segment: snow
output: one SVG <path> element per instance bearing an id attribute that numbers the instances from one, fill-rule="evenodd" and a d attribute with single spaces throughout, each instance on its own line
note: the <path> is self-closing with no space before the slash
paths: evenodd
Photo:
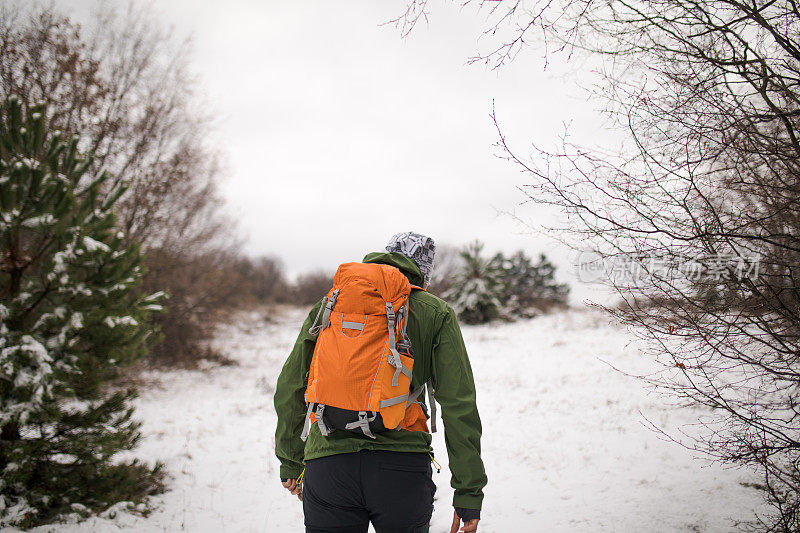
<path id="1" fill-rule="evenodd" d="M 69 326 L 74 330 L 81 329 L 83 326 L 83 317 L 82 313 L 76 312 L 72 314 L 69 322 Z"/>
<path id="2" fill-rule="evenodd" d="M 703 411 L 675 407 L 644 389 L 642 382 L 612 369 L 609 364 L 633 373 L 651 372 L 654 364 L 640 355 L 626 330 L 608 323 L 594 311 L 572 310 L 514 323 L 462 328 L 475 375 L 484 432 L 481 446 L 489 480 L 479 532 L 539 531 L 557 532 L 700 531 L 707 533 L 732 531 L 734 521 L 751 520 L 755 511 L 764 511 L 760 493 L 742 484 L 759 481 L 745 471 L 724 468 L 693 457 L 686 449 L 664 440 L 646 427 L 647 419 L 669 430 L 693 422 Z M 205 370 L 152 371 L 144 376 L 150 382 L 137 401 L 137 416 L 144 421 L 142 445 L 128 456 L 166 463 L 170 491 L 153 499 L 154 511 L 146 518 L 126 501 L 80 523 L 76 516 L 55 530 L 68 533 L 132 531 L 140 532 L 191 531 L 303 532 L 302 504 L 280 486 L 273 444 L 275 417 L 272 403 L 275 381 L 307 310 L 283 309 L 267 323 L 260 312 L 250 313 L 219 333 L 217 343 L 239 366 L 207 366 Z M 450 482 L 442 430 L 434 436 L 434 448 L 444 469 L 433 477 L 438 486 L 431 532 L 448 532 L 452 515 Z M 52 526 L 34 529 L 41 533 L 52 530 Z"/>
<path id="3" fill-rule="evenodd" d="M 54 280 L 57 276 L 59 274 L 66 272 L 68 262 L 75 259 L 75 243 L 72 242 L 67 244 L 64 250 L 55 253 L 53 257 L 53 266 L 52 273 L 48 275 L 48 280 Z M 66 284 L 66 281 L 62 280 L 62 284 Z"/>
<path id="4" fill-rule="evenodd" d="M 30 218 L 22 221 L 21 226 L 29 228 L 38 228 L 44 226 L 52 225 L 56 221 L 52 214 L 47 214 L 39 216 Z"/>
<path id="5" fill-rule="evenodd" d="M 109 246 L 90 237 L 84 236 L 82 240 L 84 248 L 91 252 L 98 251 L 107 252 L 111 251 Z"/>
<path id="6" fill-rule="evenodd" d="M 144 302 L 148 302 L 155 301 L 162 298 L 166 296 L 166 293 L 163 291 L 158 291 L 152 294 L 151 294 L 143 299 Z"/>
<path id="7" fill-rule="evenodd" d="M 25 500 L 18 501 L 15 505 L 9 507 L 4 498 L 0 507 L 1 507 L 7 517 L 11 518 L 16 517 L 22 517 L 26 514 L 32 510 Z M 14 531 L 13 527 L 10 531 Z"/>
<path id="8" fill-rule="evenodd" d="M 29 368 L 19 368 L 14 376 L 14 380 L 15 386 L 20 387 L 31 384 L 39 383 L 48 378 L 52 371 L 51 367 L 52 359 L 50 355 L 44 346 L 30 335 L 23 335 L 20 341 L 20 344 L 11 346 L 3 349 L 0 353 L 0 360 L 4 363 L 10 360 L 11 355 L 21 352 L 29 354 L 30 358 Z"/>
<path id="9" fill-rule="evenodd" d="M 40 162 L 36 160 L 31 158 L 24 157 L 17 161 L 14 165 L 16 169 L 20 169 L 25 168 L 33 170 L 39 168 Z M 24 128 L 20 128 L 20 133 L 25 134 L 27 130 Z"/>
<path id="10" fill-rule="evenodd" d="M 19 209 L 15 208 L 16 209 L 12 209 L 6 213 L 0 212 L 0 219 L 4 224 L 8 224 L 18 218 L 20 213 Z"/>
<path id="11" fill-rule="evenodd" d="M 113 328 L 118 325 L 127 326 L 137 326 L 138 322 L 133 317 L 129 316 L 123 317 L 105 317 L 104 322 L 109 328 Z"/>

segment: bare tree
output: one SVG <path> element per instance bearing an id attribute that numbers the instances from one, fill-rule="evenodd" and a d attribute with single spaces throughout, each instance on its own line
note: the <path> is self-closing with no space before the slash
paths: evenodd
<path id="1" fill-rule="evenodd" d="M 490 50 L 471 59 L 499 68 L 531 43 L 570 54 L 585 54 L 600 59 L 599 86 L 608 114 L 630 137 L 628 148 L 615 153 L 587 149 L 564 142 L 555 151 L 534 147 L 532 153 L 520 155 L 498 127 L 500 153 L 526 172 L 534 183 L 526 190 L 532 200 L 559 206 L 571 216 L 559 235 L 607 267 L 605 277 L 627 304 L 608 310 L 646 339 L 650 354 L 664 364 L 662 373 L 647 378 L 652 385 L 692 404 L 710 407 L 691 446 L 723 461 L 751 467 L 764 475 L 765 494 L 775 512 L 759 518 L 755 530 L 788 532 L 800 531 L 800 293 L 797 282 L 800 260 L 800 10 L 793 0 L 758 1 L 716 0 L 701 2 L 674 0 L 598 2 L 594 0 L 472 2 L 487 15 Z M 413 24 L 425 10 L 425 0 L 419 0 L 409 10 L 416 18 L 397 20 L 398 24 Z"/>
<path id="2" fill-rule="evenodd" d="M 321 300 L 329 291 L 333 284 L 333 274 L 322 270 L 299 275 L 294 284 L 291 292 L 292 296 L 292 302 L 298 305 L 309 305 L 314 304 Z"/>
<path id="3" fill-rule="evenodd" d="M 292 301 L 289 292 L 289 285 L 286 279 L 282 263 L 277 257 L 261 256 L 256 258 L 242 257 L 237 260 L 235 266 L 229 274 L 237 276 L 242 280 L 238 284 L 238 289 L 235 294 L 244 304 L 256 306 L 273 303 L 287 303 Z"/>

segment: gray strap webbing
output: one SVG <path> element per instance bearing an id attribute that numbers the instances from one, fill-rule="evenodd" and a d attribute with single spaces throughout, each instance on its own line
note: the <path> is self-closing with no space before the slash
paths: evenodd
<path id="1" fill-rule="evenodd" d="M 356 330 L 363 331 L 365 324 L 363 323 L 346 321 L 342 321 L 342 326 L 341 324 L 342 329 L 352 329 Z"/>
<path id="2" fill-rule="evenodd" d="M 433 393 L 433 389 L 432 380 L 428 380 L 427 385 L 428 394 L 430 409 L 431 433 L 435 433 L 437 431 L 436 420 L 436 414 L 437 410 L 436 403 Z"/>
<path id="3" fill-rule="evenodd" d="M 330 324 L 330 317 L 332 310 L 335 305 L 339 293 L 339 289 L 333 290 L 333 292 L 325 308 L 322 318 L 322 322 L 320 326 L 320 331 L 326 329 Z"/>
<path id="4" fill-rule="evenodd" d="M 303 430 L 300 437 L 303 442 L 306 442 L 310 429 L 310 418 L 313 410 L 314 404 L 309 402 L 305 420 Z"/>
<path id="5" fill-rule="evenodd" d="M 389 407 L 397 404 L 406 401 L 409 396 L 409 392 L 404 394 L 396 397 L 383 400 L 379 402 L 379 407 L 383 408 L 384 407 Z"/>
<path id="6" fill-rule="evenodd" d="M 412 371 L 402 363 L 400 356 L 396 352 L 388 355 L 388 362 L 396 369 L 392 381 L 392 386 L 398 386 L 398 382 L 400 373 L 403 373 L 411 379 L 412 377 Z"/>
<path id="7" fill-rule="evenodd" d="M 397 378 L 399 378 L 401 372 L 407 376 L 411 380 L 411 372 L 406 365 L 404 365 L 402 360 L 399 355 L 396 356 L 393 354 L 389 356 L 389 364 L 395 368 L 394 375 L 392 378 L 392 387 L 397 387 Z"/>
<path id="8" fill-rule="evenodd" d="M 311 327 L 309 328 L 308 333 L 311 335 L 317 335 L 321 329 L 321 326 L 318 325 L 319 320 L 324 308 L 325 308 L 328 301 L 328 297 L 326 296 L 322 299 L 322 303 L 320 307 L 313 323 Z"/>
<path id="9" fill-rule="evenodd" d="M 387 321 L 389 336 L 389 345 L 390 351 L 393 355 L 397 354 L 399 358 L 399 355 L 396 349 L 395 314 L 391 302 L 386 301 L 385 304 L 387 315 Z"/>
<path id="10" fill-rule="evenodd" d="M 411 405 L 411 403 L 415 402 L 418 397 L 424 392 L 425 388 L 425 384 L 422 384 L 422 385 L 410 393 L 410 394 L 407 401 L 407 406 Z"/>
<path id="11" fill-rule="evenodd" d="M 401 337 L 404 341 L 408 339 L 406 332 L 408 323 L 409 316 L 408 303 L 406 303 L 401 309 L 402 314 L 403 316 L 401 332 Z"/>
<path id="12" fill-rule="evenodd" d="M 395 368 L 395 372 L 392 379 L 392 386 L 394 387 L 398 386 L 399 382 L 399 377 L 401 370 L 403 367 L 402 363 L 398 356 L 391 354 L 388 360 L 391 365 Z"/>
<path id="13" fill-rule="evenodd" d="M 323 416 L 325 405 L 323 404 L 317 404 L 316 409 L 314 413 L 320 432 L 323 436 L 328 436 L 330 432 L 329 431 L 323 420 Z"/>
<path id="14" fill-rule="evenodd" d="M 374 414 L 369 418 L 366 411 L 359 411 L 358 416 L 358 421 L 349 423 L 345 425 L 345 429 L 360 429 L 366 436 L 371 438 L 376 439 L 375 435 L 371 431 L 369 424 L 370 422 L 375 420 L 378 414 Z"/>
<path id="15" fill-rule="evenodd" d="M 411 377 L 411 372 L 403 365 L 399 354 L 396 348 L 396 333 L 395 329 L 396 323 L 396 315 L 395 315 L 392 303 L 387 301 L 385 304 L 387 316 L 387 321 L 389 337 L 389 346 L 390 354 L 388 357 L 388 362 L 396 369 L 392 381 L 392 386 L 398 386 L 399 376 L 401 372 Z"/>
<path id="16" fill-rule="evenodd" d="M 397 404 L 402 402 L 406 402 L 406 408 L 417 399 L 416 398 L 424 391 L 424 384 L 412 392 L 406 393 L 402 395 L 384 400 L 379 402 L 379 407 L 389 407 Z"/>

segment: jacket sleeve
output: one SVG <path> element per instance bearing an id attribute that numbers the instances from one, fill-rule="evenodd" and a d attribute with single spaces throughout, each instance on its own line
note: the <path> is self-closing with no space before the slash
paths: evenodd
<path id="1" fill-rule="evenodd" d="M 488 483 L 481 457 L 480 441 L 482 429 L 476 403 L 476 393 L 472 371 L 456 315 L 452 308 L 449 307 L 438 336 L 434 341 L 432 360 L 432 371 L 434 383 L 435 398 L 441 406 L 445 432 L 445 439 L 451 473 L 451 485 L 455 490 L 452 506 L 470 509 L 481 509 L 483 497 L 483 487 Z"/>
<path id="2" fill-rule="evenodd" d="M 308 334 L 308 330 L 313 322 L 321 303 L 318 303 L 309 314 L 304 323 L 292 350 L 283 367 L 278 379 L 274 396 L 274 405 L 277 415 L 277 424 L 275 436 L 275 452 L 280 462 L 280 477 L 297 479 L 304 467 L 304 443 L 300 438 L 304 424 L 306 408 L 304 394 L 308 378 L 308 373 L 317 337 Z"/>

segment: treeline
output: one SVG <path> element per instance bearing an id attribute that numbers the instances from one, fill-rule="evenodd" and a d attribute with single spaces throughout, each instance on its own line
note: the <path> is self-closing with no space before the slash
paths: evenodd
<path id="1" fill-rule="evenodd" d="M 555 280 L 556 267 L 541 253 L 535 261 L 521 250 L 507 256 L 499 252 L 490 257 L 483 257 L 483 243 L 476 241 L 459 249 L 444 244 L 439 246 L 428 291 L 446 300 L 458 314 L 461 321 L 468 324 L 482 324 L 496 319 L 508 321 L 531 317 L 566 305 L 570 287 Z M 233 271 L 237 280 L 238 301 L 244 305 L 282 304 L 305 305 L 315 304 L 331 289 L 334 272 L 317 271 L 301 275 L 292 283 L 288 282 L 278 259 L 263 257 L 258 259 L 238 258 Z"/>
<path id="2" fill-rule="evenodd" d="M 236 298 L 243 307 L 267 304 L 280 304 L 311 305 L 320 300 L 330 289 L 332 285 L 334 272 L 327 272 L 323 270 L 317 270 L 301 274 L 292 282 L 288 278 L 279 258 L 272 257 L 239 257 L 230 271 L 237 279 Z"/>

